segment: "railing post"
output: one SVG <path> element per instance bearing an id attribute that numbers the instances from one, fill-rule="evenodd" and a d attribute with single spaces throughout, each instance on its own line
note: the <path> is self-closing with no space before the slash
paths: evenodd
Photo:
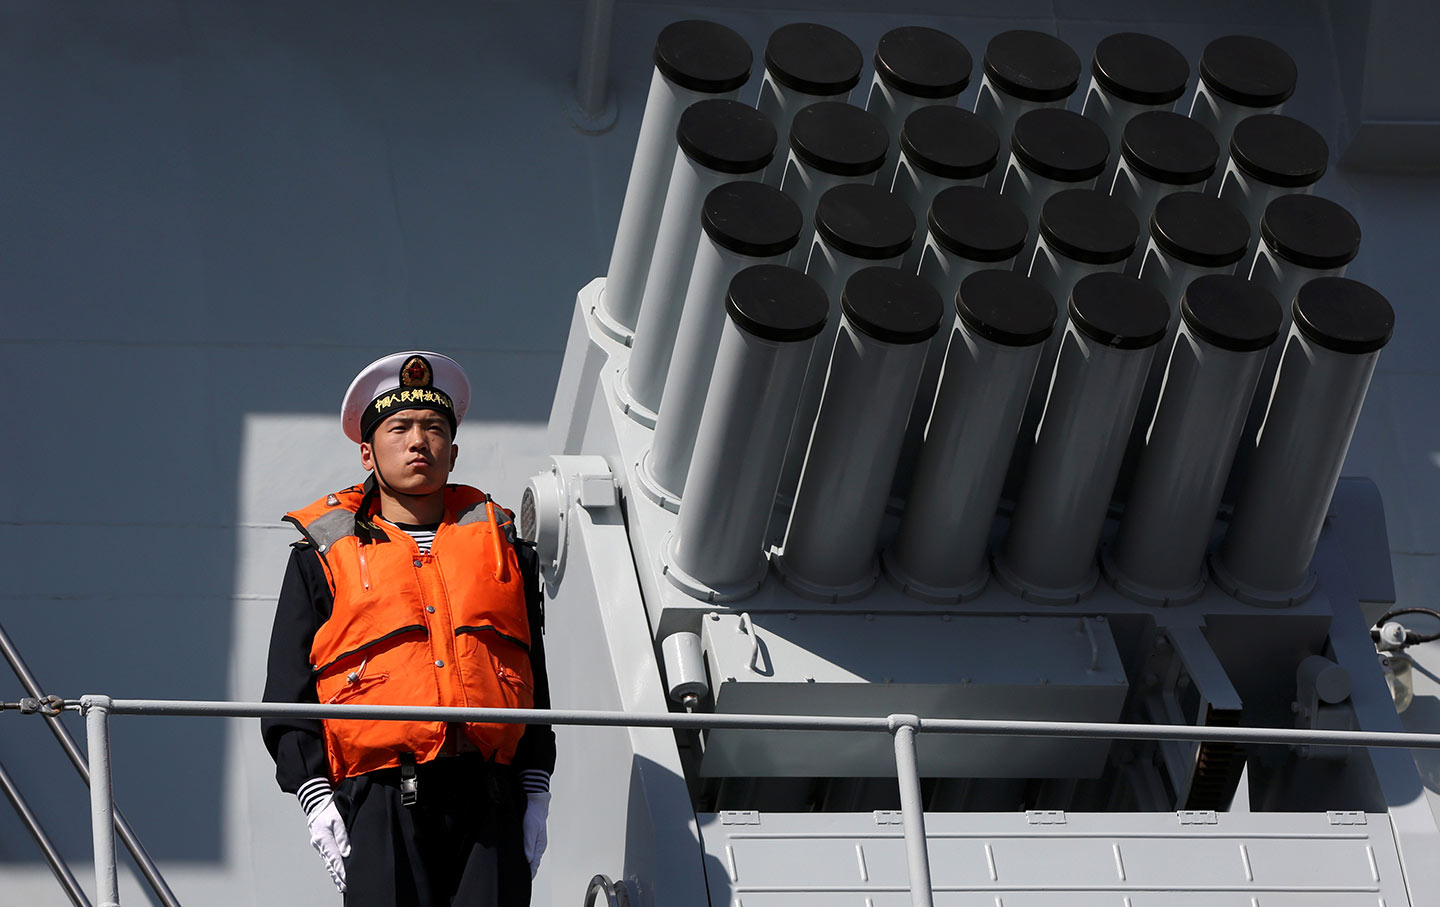
<path id="1" fill-rule="evenodd" d="M 119 899 L 113 815 L 113 798 L 110 761 L 108 720 L 111 703 L 109 696 L 82 696 L 81 704 L 86 720 L 90 796 L 92 816 L 92 830 L 96 883 L 96 903 L 101 907 L 119 907 Z"/>
<path id="2" fill-rule="evenodd" d="M 915 738 L 920 726 L 920 720 L 916 715 L 895 714 L 888 717 L 889 728 L 893 736 L 909 874 L 912 907 L 933 907 L 933 894 L 932 890 Z"/>
<path id="3" fill-rule="evenodd" d="M 168 886 L 155 863 L 117 805 L 113 812 L 117 834 L 135 861 L 141 873 L 163 907 L 180 907 L 179 902 Z M 0 650 L 28 695 L 42 700 L 45 696 L 43 689 L 20 655 L 18 649 L 0 624 Z M 89 784 L 89 776 L 85 758 L 75 740 L 57 715 L 44 714 L 47 725 L 84 783 Z"/>

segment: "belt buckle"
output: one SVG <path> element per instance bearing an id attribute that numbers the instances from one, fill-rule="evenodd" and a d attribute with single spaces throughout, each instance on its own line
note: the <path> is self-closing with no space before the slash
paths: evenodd
<path id="1" fill-rule="evenodd" d="M 400 781 L 401 801 L 402 805 L 407 807 L 414 806 L 418 801 L 418 782 L 415 757 L 413 753 L 401 753 L 399 757 L 400 763 Z"/>

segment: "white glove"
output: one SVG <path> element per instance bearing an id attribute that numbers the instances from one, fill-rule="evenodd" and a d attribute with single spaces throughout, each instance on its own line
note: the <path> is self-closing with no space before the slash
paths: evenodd
<path id="1" fill-rule="evenodd" d="M 322 858 L 337 890 L 343 894 L 346 890 L 346 880 L 343 859 L 350 855 L 351 848 L 347 830 L 332 795 L 306 817 L 311 836 L 309 841 Z"/>
<path id="2" fill-rule="evenodd" d="M 550 792 L 532 792 L 526 794 L 527 805 L 523 820 L 523 829 L 525 856 L 529 862 L 532 880 L 537 873 L 541 858 L 547 847 L 548 841 L 547 829 L 548 813 L 551 796 Z"/>

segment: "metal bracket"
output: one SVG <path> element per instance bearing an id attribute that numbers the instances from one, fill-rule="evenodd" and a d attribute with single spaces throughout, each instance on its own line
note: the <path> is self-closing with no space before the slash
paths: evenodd
<path id="1" fill-rule="evenodd" d="M 901 811 L 886 811 L 878 810 L 874 812 L 874 820 L 876 825 L 899 825 L 903 824 L 903 815 Z"/>
<path id="2" fill-rule="evenodd" d="M 1217 812 L 1210 810 L 1181 810 L 1176 813 L 1180 825 L 1218 825 L 1218 820 Z"/>

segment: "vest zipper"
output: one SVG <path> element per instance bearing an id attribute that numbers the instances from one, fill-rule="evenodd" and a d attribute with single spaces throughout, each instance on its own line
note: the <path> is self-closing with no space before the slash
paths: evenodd
<path id="1" fill-rule="evenodd" d="M 475 634 L 481 632 L 490 632 L 518 646 L 528 654 L 531 647 L 521 640 L 511 635 L 505 633 L 490 625 L 465 625 L 455 628 L 454 635 L 458 636 L 464 633 Z"/>
<path id="2" fill-rule="evenodd" d="M 486 501 L 487 514 L 490 522 L 496 565 L 494 577 L 497 582 L 503 583 L 508 582 L 508 570 L 501 543 L 499 526 L 493 501 L 487 494 Z"/>
<path id="3" fill-rule="evenodd" d="M 369 575 L 367 560 L 365 554 L 365 548 L 364 543 L 357 545 L 360 575 L 364 589 L 368 591 L 371 587 L 370 574 Z"/>

